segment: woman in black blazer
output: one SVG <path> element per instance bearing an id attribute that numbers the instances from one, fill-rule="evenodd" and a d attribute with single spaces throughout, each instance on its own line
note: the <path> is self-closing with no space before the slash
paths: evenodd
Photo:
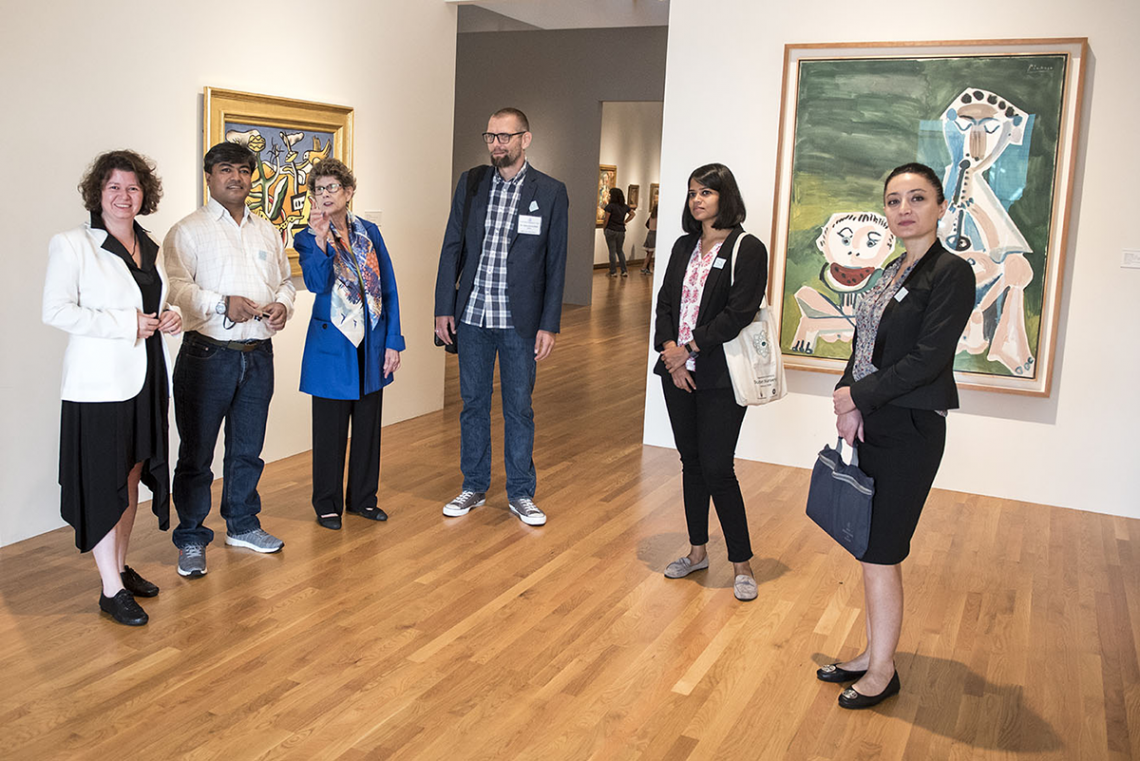
<path id="1" fill-rule="evenodd" d="M 862 562 L 867 619 L 867 648 L 852 660 L 819 668 L 817 678 L 830 682 L 858 681 L 839 696 L 839 704 L 846 708 L 867 708 L 898 692 L 901 685 L 893 662 L 901 628 L 903 597 L 900 562 L 908 556 L 911 539 L 943 455 L 947 410 L 959 407 L 952 369 L 957 345 L 975 303 L 975 279 L 967 261 L 943 248 L 937 237 L 937 225 L 947 206 L 940 180 L 930 167 L 912 162 L 894 169 L 884 184 L 884 204 L 890 229 L 904 244 L 906 253 L 887 266 L 881 279 L 858 304 L 852 355 L 833 396 L 838 432 L 852 447 L 858 438 L 860 467 L 875 480 L 870 541 Z"/>
<path id="2" fill-rule="evenodd" d="M 764 296 L 767 280 L 767 248 L 752 235 L 741 240 L 733 274 L 728 270 L 733 248 L 744 233 L 745 206 L 732 172 L 720 163 L 698 167 L 690 176 L 688 198 L 681 221 L 686 234 L 675 242 L 657 300 L 654 346 L 661 354 L 653 372 L 662 377 L 664 396 L 683 470 L 683 496 L 691 550 L 688 555 L 669 564 L 664 573 L 669 578 L 679 578 L 708 567 L 707 553 L 709 500 L 711 496 L 724 532 L 729 559 L 734 565 L 734 593 L 739 600 L 756 599 L 757 588 L 749 562 L 752 556 L 744 502 L 734 470 L 734 453 L 746 408 L 736 404 L 722 346 L 752 321 Z"/>

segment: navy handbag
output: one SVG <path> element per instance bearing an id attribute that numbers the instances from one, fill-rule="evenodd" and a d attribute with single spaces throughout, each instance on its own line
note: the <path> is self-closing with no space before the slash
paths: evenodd
<path id="1" fill-rule="evenodd" d="M 836 450 L 826 445 L 819 454 L 812 472 L 806 511 L 808 516 L 857 559 L 861 559 L 867 548 L 870 532 L 875 481 L 858 468 L 858 449 L 853 447 L 849 463 L 844 463 L 842 457 L 843 439 L 838 438 Z"/>

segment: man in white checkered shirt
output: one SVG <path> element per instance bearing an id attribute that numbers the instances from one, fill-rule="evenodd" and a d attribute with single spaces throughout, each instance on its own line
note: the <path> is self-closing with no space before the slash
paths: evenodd
<path id="1" fill-rule="evenodd" d="M 568 200 L 564 184 L 531 167 L 524 156 L 532 138 L 525 114 L 509 107 L 493 114 L 482 137 L 490 153 L 493 170 L 483 166 L 463 174 L 456 191 L 441 253 L 436 289 L 436 335 L 445 345 L 457 341 L 462 402 L 460 467 L 464 478 L 461 494 L 443 507 L 444 516 L 458 517 L 485 503 L 491 476 L 490 412 L 495 363 L 498 358 L 504 417 L 504 453 L 508 509 L 527 525 L 537 526 L 546 523 L 546 515 L 535 505 L 536 473 L 533 461 L 534 419 L 531 398 L 536 376 L 536 364 L 551 354 L 559 328 L 566 254 Z"/>
<path id="2" fill-rule="evenodd" d="M 220 511 L 227 528 L 226 544 L 268 553 L 280 550 L 284 543 L 262 529 L 258 517 L 261 505 L 257 487 L 264 463 L 260 458 L 274 382 L 272 336 L 284 327 L 294 308 L 295 290 L 280 234 L 267 220 L 250 212 L 246 204 L 258 158 L 244 146 L 224 142 L 211 148 L 204 158 L 205 180 L 211 196 L 207 204 L 177 223 L 164 239 L 163 253 L 170 280 L 170 301 L 183 309 L 185 334 L 174 372 L 175 417 L 181 441 L 173 482 L 173 498 L 180 522 L 172 537 L 179 550 L 178 573 L 193 579 L 206 574 L 205 551 L 214 533 L 203 524 L 211 508 L 212 462 L 220 428 L 225 423 L 224 483 Z"/>

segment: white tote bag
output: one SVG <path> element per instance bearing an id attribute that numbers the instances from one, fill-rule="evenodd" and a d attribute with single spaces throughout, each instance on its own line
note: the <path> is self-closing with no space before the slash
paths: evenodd
<path id="1" fill-rule="evenodd" d="M 787 394 L 785 373 L 773 313 L 767 305 L 765 296 L 753 321 L 734 338 L 724 344 L 723 349 L 734 392 L 736 402 L 741 406 L 762 405 L 782 398 Z M 742 241 L 750 233 L 742 233 L 737 239 L 732 251 L 730 265 L 730 286 L 734 281 L 734 273 L 737 254 Z"/>

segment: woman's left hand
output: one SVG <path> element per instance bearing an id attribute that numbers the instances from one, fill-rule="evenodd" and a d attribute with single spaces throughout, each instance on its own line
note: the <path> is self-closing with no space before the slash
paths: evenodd
<path id="1" fill-rule="evenodd" d="M 389 348 L 385 350 L 385 359 L 383 369 L 384 378 L 388 378 L 394 372 L 399 369 L 401 363 L 400 352 Z"/>
<path id="2" fill-rule="evenodd" d="M 837 389 L 833 392 L 833 400 L 834 412 L 837 416 L 857 410 L 856 406 L 852 398 L 850 387 L 845 386 Z"/>
<path id="3" fill-rule="evenodd" d="M 684 367 L 690 355 L 687 349 L 682 346 L 674 345 L 665 348 L 661 353 L 661 357 L 665 364 L 666 370 L 671 374 L 677 370 Z"/>
<path id="4" fill-rule="evenodd" d="M 168 335 L 178 335 L 182 329 L 182 322 L 180 314 L 176 310 L 169 309 L 161 313 L 157 327 L 157 330 Z"/>

